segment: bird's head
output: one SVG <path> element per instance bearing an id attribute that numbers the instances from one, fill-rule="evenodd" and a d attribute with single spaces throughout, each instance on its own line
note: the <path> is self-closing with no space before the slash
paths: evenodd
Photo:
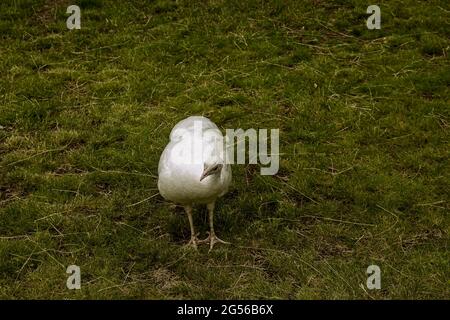
<path id="1" fill-rule="evenodd" d="M 200 178 L 200 182 L 208 176 L 213 175 L 220 175 L 220 173 L 223 167 L 223 164 L 219 163 L 207 164 L 206 162 L 204 165 L 204 170 Z"/>

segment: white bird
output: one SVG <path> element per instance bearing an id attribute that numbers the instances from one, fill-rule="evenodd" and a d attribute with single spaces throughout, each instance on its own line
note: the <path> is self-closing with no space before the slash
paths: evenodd
<path id="1" fill-rule="evenodd" d="M 197 248 L 197 244 L 210 242 L 210 251 L 216 242 L 229 244 L 217 237 L 214 230 L 213 215 L 216 199 L 224 195 L 227 191 L 232 179 L 231 166 L 226 164 L 225 139 L 216 125 L 207 118 L 200 116 L 191 116 L 177 123 L 170 133 L 170 141 L 164 150 L 159 161 L 158 174 L 158 188 L 161 195 L 166 199 L 182 205 L 187 213 L 191 232 L 191 238 L 187 245 Z M 207 205 L 210 229 L 209 236 L 203 240 L 198 239 L 194 229 L 192 214 L 192 208 L 195 203 Z"/>

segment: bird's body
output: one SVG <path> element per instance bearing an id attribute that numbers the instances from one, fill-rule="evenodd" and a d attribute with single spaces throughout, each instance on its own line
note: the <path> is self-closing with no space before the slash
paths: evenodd
<path id="1" fill-rule="evenodd" d="M 207 204 L 210 215 L 210 224 L 211 230 L 209 240 L 212 248 L 215 242 L 223 242 L 215 236 L 212 221 L 212 217 L 215 201 L 226 193 L 231 182 L 231 166 L 225 163 L 225 148 L 224 139 L 218 127 L 207 118 L 199 116 L 192 116 L 181 121 L 172 129 L 169 143 L 164 150 L 160 159 L 158 171 L 158 189 L 164 198 L 184 206 L 188 215 L 191 226 L 191 243 L 195 246 L 199 243 L 193 230 L 192 217 L 192 204 Z"/>

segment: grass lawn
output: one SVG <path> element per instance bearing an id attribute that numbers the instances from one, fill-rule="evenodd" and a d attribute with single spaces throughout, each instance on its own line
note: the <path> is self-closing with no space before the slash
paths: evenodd
<path id="1" fill-rule="evenodd" d="M 9 299 L 165 299 L 169 298 L 222 299 L 266 298 L 275 299 L 413 299 L 450 298 L 449 197 L 450 6 L 448 1 L 278 1 L 214 0 L 208 1 L 10 0 L 0 1 L 0 298 Z M 215 219 L 216 234 L 233 245 L 217 245 L 210 254 L 206 245 L 197 252 L 182 247 L 191 237 L 186 214 L 159 196 L 156 183 L 159 158 L 174 124 L 189 115 L 206 115 L 222 129 L 280 128 L 280 171 L 274 176 L 261 176 L 258 165 L 233 165 L 233 188 L 217 203 Z M 73 3 L 81 7 L 81 30 L 66 29 L 66 8 Z M 81 266 L 82 290 L 68 290 L 66 269 L 70 265 Z M 381 30 L 368 30 L 366 8 L 373 3 L 381 7 Z M 369 290 L 366 286 L 368 265 L 381 267 L 381 290 Z M 199 207 L 194 220 L 203 238 L 208 229 L 206 208 Z"/>

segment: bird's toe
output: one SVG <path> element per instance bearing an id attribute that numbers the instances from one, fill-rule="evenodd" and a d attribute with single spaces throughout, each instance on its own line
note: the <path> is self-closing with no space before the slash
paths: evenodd
<path id="1" fill-rule="evenodd" d="M 231 244 L 232 243 L 222 240 L 219 238 L 214 234 L 212 235 L 211 235 L 207 238 L 210 238 L 210 247 L 209 252 L 211 251 L 216 243 L 229 244 Z"/>
<path id="2" fill-rule="evenodd" d="M 208 237 L 204 239 L 200 240 L 197 241 L 198 244 L 209 243 L 210 243 L 211 239 L 210 233 L 207 231 Z"/>
<path id="3" fill-rule="evenodd" d="M 199 244 L 201 240 L 200 241 L 197 237 L 198 233 L 197 235 L 191 237 L 191 238 L 187 244 L 184 246 L 188 247 L 193 248 L 196 250 L 197 250 L 197 244 Z"/>
<path id="4" fill-rule="evenodd" d="M 194 242 L 189 241 L 188 243 L 183 246 L 187 249 L 192 249 L 197 250 L 197 244 Z"/>

